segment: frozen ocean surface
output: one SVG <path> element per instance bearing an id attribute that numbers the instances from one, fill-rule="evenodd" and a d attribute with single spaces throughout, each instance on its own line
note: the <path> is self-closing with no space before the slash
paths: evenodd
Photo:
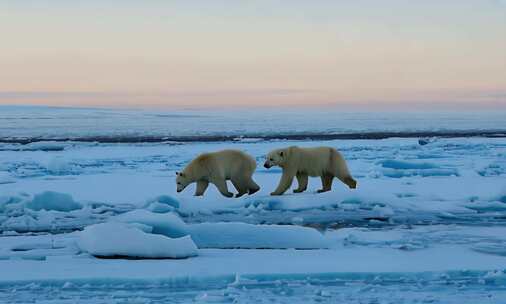
<path id="1" fill-rule="evenodd" d="M 465 131 L 493 130 L 506 132 L 506 111 L 472 111 L 466 112 L 456 111 L 438 112 L 434 111 L 418 112 L 400 111 L 396 112 L 384 111 L 369 112 L 365 111 L 344 111 L 338 108 L 325 108 L 309 109 L 305 108 L 283 109 L 277 108 L 230 110 L 232 109 L 217 109 L 197 110 L 193 109 L 171 110 L 150 110 L 132 109 L 128 110 L 92 108 L 74 108 L 11 106 L 0 106 L 0 139 L 12 139 L 41 138 L 46 139 L 107 137 L 112 140 L 122 140 L 143 137 L 169 138 L 184 136 L 196 137 L 211 136 L 264 136 L 280 134 L 334 134 L 366 132 Z"/>
<path id="2" fill-rule="evenodd" d="M 226 142 L 103 143 L 72 141 L 43 141 L 29 144 L 0 143 L 0 303 L 380 303 L 504 303 L 506 298 L 506 142 L 504 138 L 434 138 L 420 140 L 416 138 L 393 138 L 378 140 L 241 140 Z M 506 129 L 501 116 L 454 116 L 405 116 L 400 120 L 388 115 L 364 122 L 359 115 L 336 120 L 336 112 L 323 115 L 318 125 L 309 123 L 296 126 L 269 121 L 276 114 L 267 114 L 264 122 L 255 122 L 252 115 L 241 124 L 228 114 L 206 112 L 190 123 L 193 114 L 179 113 L 157 118 L 153 113 L 88 109 L 30 109 L 26 112 L 14 107 L 0 114 L 0 129 L 3 137 L 74 136 L 132 134 L 190 134 L 198 129 L 207 132 L 223 132 L 223 118 L 234 132 L 334 132 L 376 129 L 380 125 L 386 130 L 454 129 Z M 269 150 L 289 145 L 310 146 L 326 145 L 335 147 L 343 153 L 359 186 L 353 191 L 335 180 L 332 192 L 317 194 L 320 178 L 310 178 L 308 192 L 296 194 L 289 190 L 284 196 L 274 197 L 268 195 L 279 181 L 281 170 L 262 168 L 264 156 Z M 175 173 L 199 153 L 225 148 L 241 149 L 254 156 L 258 165 L 254 178 L 262 188 L 257 194 L 238 198 L 223 198 L 211 184 L 205 197 L 193 197 L 195 186 L 189 186 L 183 193 L 176 193 Z M 62 122 L 70 127 L 58 127 Z"/>

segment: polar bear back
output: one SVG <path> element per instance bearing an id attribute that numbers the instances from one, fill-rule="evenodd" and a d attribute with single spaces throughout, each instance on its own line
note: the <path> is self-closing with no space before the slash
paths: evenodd
<path id="1" fill-rule="evenodd" d="M 187 167 L 195 178 L 217 176 L 226 178 L 226 179 L 243 174 L 245 172 L 253 172 L 256 167 L 256 162 L 250 155 L 238 150 L 229 149 L 210 153 L 203 153 L 193 160 Z"/>
<path id="2" fill-rule="evenodd" d="M 290 147 L 288 153 L 288 163 L 292 166 L 296 167 L 298 172 L 304 173 L 310 176 L 322 176 L 328 173 L 330 173 L 336 176 L 344 176 L 349 174 L 344 160 L 340 153 L 335 149 L 330 147 L 314 147 L 310 148 Z"/>

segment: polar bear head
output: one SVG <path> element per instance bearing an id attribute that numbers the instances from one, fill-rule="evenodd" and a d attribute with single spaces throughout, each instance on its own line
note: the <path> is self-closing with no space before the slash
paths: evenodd
<path id="1" fill-rule="evenodd" d="M 265 164 L 264 162 L 264 167 L 266 168 L 270 168 L 274 166 L 283 166 L 284 163 L 285 165 L 286 156 L 287 152 L 286 149 L 277 149 L 272 151 L 267 154 Z"/>
<path id="2" fill-rule="evenodd" d="M 190 180 L 185 173 L 181 172 L 176 172 L 176 176 L 177 192 L 180 192 L 184 190 L 191 182 Z"/>

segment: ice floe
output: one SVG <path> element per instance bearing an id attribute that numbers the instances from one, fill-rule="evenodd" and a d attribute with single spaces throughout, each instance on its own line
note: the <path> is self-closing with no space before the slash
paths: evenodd
<path id="1" fill-rule="evenodd" d="M 312 249 L 327 248 L 328 244 L 322 234 L 315 229 L 288 225 L 256 225 L 237 222 L 223 223 L 214 223 L 186 224 L 174 213 L 155 213 L 145 210 L 136 210 L 117 216 L 111 219 L 113 222 L 136 223 L 151 227 L 151 233 L 158 234 L 173 238 L 190 235 L 199 248 L 237 248 L 286 249 L 290 248 L 301 249 Z"/>
<path id="2" fill-rule="evenodd" d="M 103 223 L 89 226 L 84 229 L 80 234 L 78 242 L 79 248 L 95 256 L 106 257 L 121 257 L 144 258 L 186 258 L 198 255 L 197 248 L 189 235 L 178 238 L 171 238 L 158 234 L 147 233 L 136 227 L 121 223 Z"/>

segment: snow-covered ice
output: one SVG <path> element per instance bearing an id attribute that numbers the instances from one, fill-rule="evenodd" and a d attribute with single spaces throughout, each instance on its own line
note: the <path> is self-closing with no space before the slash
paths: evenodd
<path id="1" fill-rule="evenodd" d="M 185 236 L 177 238 L 172 238 L 157 234 L 146 232 L 137 227 L 126 224 L 118 223 L 102 223 L 86 227 L 84 231 L 80 232 L 80 237 L 77 243 L 80 249 L 95 256 L 106 257 L 122 257 L 145 258 L 187 258 L 197 255 L 197 248 L 190 236 Z"/>
<path id="2" fill-rule="evenodd" d="M 0 172 L 0 184 L 4 184 L 13 183 L 14 181 L 14 180 L 10 175 L 8 172 Z"/>
<path id="3" fill-rule="evenodd" d="M 340 302 L 347 303 L 501 303 L 506 296 L 506 146 L 503 138 L 440 138 L 420 145 L 417 139 L 392 138 L 383 140 L 289 141 L 243 141 L 176 144 L 171 143 L 107 144 L 70 142 L 29 144 L 0 144 L 0 302 L 96 303 L 155 302 L 171 301 L 176 303 L 193 302 L 254 302 L 259 299 L 284 303 Z M 320 179 L 311 177 L 307 193 L 294 194 L 290 191 L 278 198 L 268 195 L 279 181 L 281 170 L 263 170 L 263 157 L 270 149 L 294 144 L 305 146 L 330 145 L 342 151 L 359 186 L 352 191 L 335 180 L 332 192 L 317 194 Z M 175 191 L 175 173 L 198 153 L 236 147 L 253 155 L 259 164 L 254 178 L 262 188 L 258 193 L 238 199 L 223 198 L 212 185 L 204 197 L 193 197 L 194 185 L 179 194 Z M 103 260 L 92 255 L 110 257 Z M 170 259 L 138 259 L 142 257 Z M 136 259 L 117 259 L 122 256 Z"/>
<path id="4" fill-rule="evenodd" d="M 52 210 L 65 212 L 80 209 L 83 207 L 80 204 L 74 201 L 71 195 L 67 194 L 50 191 L 46 191 L 40 194 L 36 194 L 32 200 L 26 203 L 25 207 L 36 211 L 45 210 Z"/>
<path id="5" fill-rule="evenodd" d="M 190 236 L 199 248 L 240 248 L 283 249 L 294 248 L 297 249 L 312 249 L 327 248 L 328 246 L 322 234 L 314 229 L 310 228 L 287 225 L 256 225 L 239 222 L 187 224 L 182 221 L 179 216 L 172 212 L 164 213 L 154 213 L 147 210 L 137 209 L 109 219 L 113 222 L 120 222 L 134 224 L 140 224 L 149 227 L 150 233 L 163 235 L 172 238 L 179 238 L 185 236 Z"/>
<path id="6" fill-rule="evenodd" d="M 252 249 L 256 248 L 271 249 L 287 249 L 291 248 L 298 249 L 318 249 L 327 248 L 328 245 L 321 233 L 311 228 L 283 225 L 257 225 L 234 222 L 229 223 L 205 223 L 189 225 L 189 231 L 199 248 L 248 248 Z"/>
<path id="7" fill-rule="evenodd" d="M 189 235 L 188 227 L 175 213 L 154 213 L 147 210 L 140 209 L 125 213 L 111 219 L 113 221 L 129 223 L 136 223 L 146 225 L 152 228 L 152 233 L 164 235 L 171 238 L 178 238 L 184 236 Z"/>

